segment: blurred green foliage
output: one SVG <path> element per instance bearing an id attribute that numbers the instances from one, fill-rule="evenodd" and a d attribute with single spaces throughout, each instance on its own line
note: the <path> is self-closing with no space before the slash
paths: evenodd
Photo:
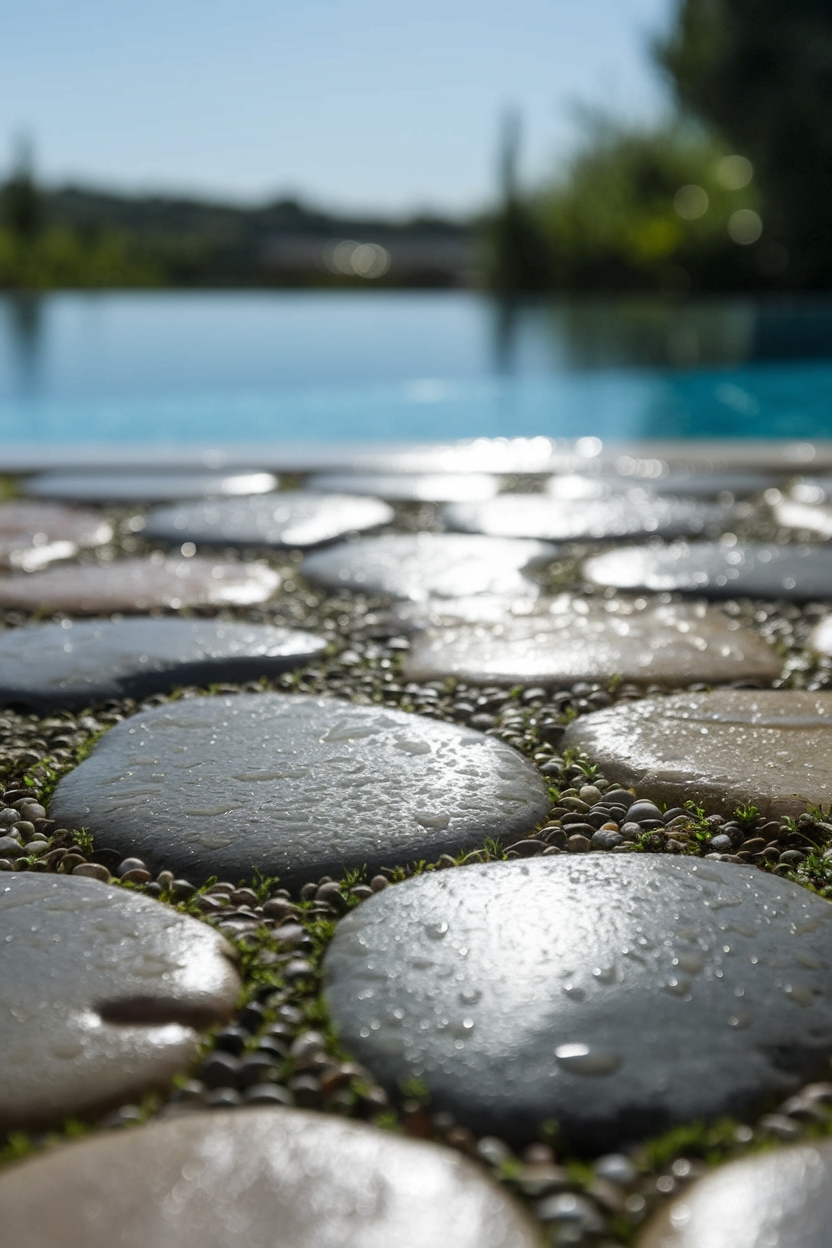
<path id="1" fill-rule="evenodd" d="M 22 236 L 12 228 L 0 229 L 0 288 L 27 289 L 129 287 L 144 287 L 162 284 L 163 273 L 159 265 L 149 258 L 145 259 L 131 255 L 127 243 L 113 232 L 86 238 L 67 228 L 57 227 L 48 228 L 31 237 Z"/>

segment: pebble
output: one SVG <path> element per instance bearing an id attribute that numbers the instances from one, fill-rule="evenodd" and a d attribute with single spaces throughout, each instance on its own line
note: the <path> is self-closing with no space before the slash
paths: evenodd
<path id="1" fill-rule="evenodd" d="M 671 806 L 683 806 L 688 799 L 729 816 L 741 805 L 752 804 L 770 818 L 803 813 L 809 805 L 832 804 L 832 693 L 794 690 L 722 690 L 623 703 L 581 717 L 567 726 L 562 747 L 583 749 L 610 779 L 638 786 L 639 791 Z"/>
<path id="2" fill-rule="evenodd" d="M 474 1131 L 521 1144 L 533 1140 L 548 1118 L 560 1123 L 559 1149 L 606 1149 L 695 1120 L 749 1114 L 827 1069 L 832 1046 L 832 1004 L 827 989 L 832 953 L 832 906 L 791 882 L 728 864 L 668 856 L 588 854 L 499 862 L 415 877 L 372 898 L 341 921 L 325 958 L 326 1000 L 342 1045 L 391 1093 L 408 1077 L 423 1081 L 433 1106 Z"/>
<path id="3" fill-rule="evenodd" d="M 325 639 L 310 633 L 271 626 L 202 619 L 141 617 L 130 619 L 32 624 L 0 633 L 0 703 L 29 705 L 39 711 L 90 706 L 93 702 L 129 697 L 138 699 L 179 686 L 255 679 L 271 676 L 308 661 L 327 647 Z"/>
<path id="4" fill-rule="evenodd" d="M 444 510 L 445 520 L 450 529 L 495 537 L 532 538 L 549 541 L 601 540 L 646 535 L 672 537 L 697 535 L 726 521 L 730 513 L 725 508 L 687 498 L 663 497 L 644 490 L 633 489 L 598 499 L 558 499 L 547 495 L 508 493 L 483 502 L 449 503 Z"/>
<path id="5" fill-rule="evenodd" d="M 56 1124 L 68 1117 L 96 1114 L 166 1085 L 192 1061 L 198 1051 L 199 1031 L 231 1015 L 240 989 L 231 947 L 208 927 L 133 892 L 103 885 L 97 879 L 25 873 L 4 876 L 0 889 L 3 973 L 0 986 L 0 1129 L 32 1129 Z"/>
<path id="6" fill-rule="evenodd" d="M 149 503 L 215 496 L 237 496 L 265 493 L 276 489 L 279 481 L 273 474 L 265 472 L 228 473 L 168 472 L 95 472 L 69 471 L 65 472 L 50 472 L 31 477 L 24 483 L 24 490 L 29 496 L 69 500 L 122 503 Z"/>
<path id="7" fill-rule="evenodd" d="M 372 495 L 393 501 L 432 502 L 451 502 L 490 499 L 499 492 L 499 478 L 489 474 L 477 473 L 394 474 L 346 473 L 330 473 L 311 477 L 307 483 L 309 489 L 333 493 Z"/>
<path id="8" fill-rule="evenodd" d="M 159 509 L 150 514 L 144 528 L 145 536 L 162 539 L 178 544 L 184 541 L 217 545 L 266 546 L 290 548 L 305 548 L 332 541 L 349 533 L 375 528 L 390 522 L 394 516 L 392 508 L 382 500 L 349 495 L 323 494 L 300 490 L 235 499 L 225 498 Z"/>
<path id="9" fill-rule="evenodd" d="M 196 698 L 147 710 L 113 727 L 79 766 L 60 781 L 51 800 L 51 816 L 67 827 L 85 827 L 123 856 L 136 855 L 155 871 L 164 866 L 194 882 L 213 876 L 234 879 L 278 875 L 282 885 L 341 875 L 346 868 L 378 868 L 478 847 L 488 835 L 510 843 L 535 828 L 550 809 L 547 785 L 533 766 L 505 743 L 472 730 L 387 708 L 357 706 L 332 699 L 265 693 Z"/>

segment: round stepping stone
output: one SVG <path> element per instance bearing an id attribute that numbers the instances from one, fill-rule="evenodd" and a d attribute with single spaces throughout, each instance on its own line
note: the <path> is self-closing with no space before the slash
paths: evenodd
<path id="1" fill-rule="evenodd" d="M 832 1144 L 820 1140 L 800 1146 L 785 1148 L 735 1161 L 707 1175 L 661 1211 L 649 1224 L 638 1242 L 638 1248 L 827 1248 L 832 1217 Z"/>
<path id="2" fill-rule="evenodd" d="M 612 781 L 638 786 L 640 793 L 675 807 L 691 799 L 711 810 L 731 814 L 739 805 L 752 804 L 770 817 L 801 814 L 809 805 L 828 806 L 832 801 L 832 693 L 785 690 L 719 690 L 707 693 L 685 694 L 618 705 L 577 719 L 566 730 L 562 746 L 584 749 Z"/>
<path id="3" fill-rule="evenodd" d="M 775 650 L 754 633 L 702 604 L 647 605 L 644 600 L 589 600 L 564 594 L 554 599 L 538 599 L 531 613 L 513 614 L 511 601 L 501 600 L 504 610 L 494 619 L 469 624 L 454 618 L 454 604 L 432 606 L 433 625 L 417 635 L 403 665 L 408 680 L 424 681 L 452 676 L 473 683 L 570 685 L 579 680 L 607 680 L 617 675 L 630 682 L 682 685 L 697 682 L 717 683 L 742 679 L 770 682 L 779 676 L 783 665 Z"/>
<path id="4" fill-rule="evenodd" d="M 477 473 L 444 473 L 417 475 L 413 474 L 332 474 L 313 476 L 307 483 L 310 489 L 345 494 L 375 495 L 388 500 L 423 502 L 445 502 L 490 499 L 500 491 L 499 479 L 492 475 Z"/>
<path id="5" fill-rule="evenodd" d="M 444 510 L 445 519 L 451 529 L 502 537 L 533 538 L 555 541 L 590 539 L 598 540 L 649 534 L 670 537 L 698 534 L 726 519 L 728 512 L 723 508 L 684 498 L 666 498 L 641 489 L 606 497 L 568 500 L 532 494 L 504 494 L 488 501 L 448 504 Z"/>
<path id="6" fill-rule="evenodd" d="M 0 504 L 0 569 L 18 569 L 28 572 L 38 569 L 57 559 L 72 558 L 80 547 L 90 547 L 106 543 L 112 538 L 112 526 L 95 513 L 21 500 Z"/>
<path id="7" fill-rule="evenodd" d="M 474 594 L 537 595 L 536 586 L 524 573 L 547 563 L 557 554 L 556 548 L 545 543 L 467 535 L 420 533 L 413 535 L 390 535 L 343 544 L 307 557 L 304 561 L 303 572 L 311 581 L 332 589 L 347 589 L 418 601 L 434 597 L 454 597 Z"/>
<path id="8" fill-rule="evenodd" d="M 624 547 L 587 559 L 583 565 L 583 576 L 593 584 L 621 589 L 695 592 L 711 598 L 746 596 L 800 600 L 832 598 L 832 549 L 823 546 L 676 542 L 665 546 Z"/>
<path id="9" fill-rule="evenodd" d="M 718 499 L 720 495 L 729 494 L 734 498 L 748 498 L 780 484 L 780 478 L 770 474 L 748 472 L 744 473 L 674 473 L 653 479 L 638 479 L 637 484 L 632 479 L 620 476 L 567 474 L 550 478 L 546 485 L 546 492 L 552 497 L 562 499 L 581 499 L 602 498 L 636 488 L 650 493 L 702 499 Z"/>
<path id="10" fill-rule="evenodd" d="M 29 575 L 21 574 L 0 578 L 0 607 L 30 610 L 50 609 L 79 614 L 105 614 L 116 611 L 143 612 L 156 608 L 173 608 L 229 604 L 244 605 L 262 602 L 269 598 L 280 584 L 280 574 L 262 563 L 244 562 L 220 562 L 202 558 L 165 558 L 153 555 L 147 558 L 127 558 L 111 562 L 51 569 Z"/>
<path id="11" fill-rule="evenodd" d="M 427 1085 L 432 1109 L 450 1112 L 462 1125 L 518 1143 L 535 1138 L 543 1121 L 557 1120 L 561 1148 L 603 1150 L 698 1119 L 751 1112 L 827 1069 L 832 1046 L 832 906 L 791 882 L 729 864 L 663 856 L 599 854 L 499 862 L 421 875 L 379 893 L 341 921 L 325 958 L 326 998 L 342 1045 L 392 1092 L 413 1076 Z"/>
<path id="12" fill-rule="evenodd" d="M 254 495 L 274 491 L 279 482 L 272 473 L 256 472 L 227 474 L 215 473 L 138 473 L 125 471 L 120 473 L 86 472 L 46 473 L 29 479 L 24 486 L 26 493 L 36 497 L 72 500 L 129 503 L 158 502 L 215 496 Z"/>
<path id="13" fill-rule="evenodd" d="M 144 535 L 178 543 L 185 541 L 221 545 L 289 547 L 309 547 L 334 540 L 352 532 L 368 530 L 390 522 L 395 514 L 391 507 L 379 499 L 345 495 L 317 494 L 310 491 L 286 491 L 278 494 L 240 499 L 220 499 L 157 510 L 147 519 Z"/>
<path id="14" fill-rule="evenodd" d="M 814 532 L 825 538 L 832 538 L 832 505 L 820 502 L 805 502 L 795 498 L 786 497 L 775 503 L 772 509 L 776 521 L 785 527 Z"/>
<path id="15" fill-rule="evenodd" d="M 4 1241 L 19 1248 L 147 1248 L 244 1248 L 439 1248 L 539 1248 L 539 1235 L 524 1212 L 477 1166 L 450 1149 L 396 1135 L 361 1123 L 290 1109 L 249 1108 L 228 1112 L 201 1112 L 119 1133 L 93 1136 L 7 1169 L 0 1178 Z"/>
<path id="16" fill-rule="evenodd" d="M 231 948 L 215 930 L 148 898 L 83 877 L 14 873 L 4 875 L 0 884 L 0 926 L 4 939 L 0 992 L 0 1129 L 32 1129 L 57 1123 L 69 1116 L 94 1114 L 168 1084 L 197 1055 L 200 1031 L 230 1016 L 240 991 Z"/>
<path id="17" fill-rule="evenodd" d="M 123 620 L 30 625 L 0 633 L 0 703 L 29 706 L 37 710 L 77 707 L 112 698 L 143 697 L 181 685 L 247 680 L 272 675 L 304 663 L 327 647 L 327 641 L 310 633 L 270 626 L 183 618 L 141 618 Z"/>
<path id="18" fill-rule="evenodd" d="M 515 840 L 540 823 L 549 812 L 548 790 L 539 774 L 521 755 L 493 737 L 399 711 L 351 705 L 333 700 L 270 693 L 224 697 L 206 697 L 159 707 L 116 725 L 96 746 L 90 756 L 56 786 L 50 816 L 70 827 L 84 827 L 126 856 L 134 854 L 155 867 L 168 867 L 192 880 L 249 878 L 255 869 L 286 882 L 300 882 L 362 866 L 373 869 L 475 848 L 487 837 Z"/>

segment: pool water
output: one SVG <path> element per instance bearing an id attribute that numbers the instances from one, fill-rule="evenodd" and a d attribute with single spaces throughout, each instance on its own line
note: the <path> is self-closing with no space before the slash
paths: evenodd
<path id="1" fill-rule="evenodd" d="M 603 439 L 751 437 L 815 438 L 832 436 L 832 304 L 821 300 L 758 305 L 743 299 L 682 306 L 645 301 L 501 305 L 485 296 L 466 292 L 172 292 L 0 297 L 0 443 L 68 443 L 441 440 L 481 436 L 597 436 Z"/>

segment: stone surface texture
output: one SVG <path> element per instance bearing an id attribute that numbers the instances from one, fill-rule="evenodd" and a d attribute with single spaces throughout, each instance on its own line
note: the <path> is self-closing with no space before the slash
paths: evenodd
<path id="1" fill-rule="evenodd" d="M 196 1057 L 200 1030 L 224 1019 L 232 1013 L 240 988 L 229 944 L 209 927 L 149 899 L 91 879 L 24 873 L 0 876 L 0 929 L 3 938 L 0 990 L 0 1129 L 41 1127 L 58 1123 L 67 1117 L 98 1112 L 164 1086 Z"/>
<path id="2" fill-rule="evenodd" d="M 444 509 L 445 520 L 452 529 L 498 537 L 531 538 L 555 541 L 590 539 L 604 540 L 645 534 L 669 537 L 700 534 L 728 518 L 727 509 L 685 498 L 664 497 L 645 490 L 634 489 L 600 498 L 560 499 L 544 495 L 509 493 L 484 502 L 450 503 Z"/>
<path id="3" fill-rule="evenodd" d="M 306 483 L 309 489 L 342 494 L 359 494 L 379 497 L 393 501 L 444 502 L 487 499 L 497 495 L 500 487 L 499 477 L 482 473 L 388 474 L 331 473 L 313 477 Z"/>
<path id="4" fill-rule="evenodd" d="M 9 1248 L 204 1248 L 457 1248 L 539 1248 L 539 1238 L 526 1216 L 476 1165 L 448 1149 L 400 1137 L 367 1125 L 290 1109 L 249 1109 L 206 1113 L 85 1140 L 7 1170 L 0 1179 L 3 1220 L 0 1241 Z"/>
<path id="5" fill-rule="evenodd" d="M 263 602 L 271 596 L 280 584 L 280 574 L 262 563 L 218 561 L 201 558 L 164 558 L 155 554 L 145 558 L 126 558 L 113 562 L 58 568 L 29 575 L 19 574 L 0 578 L 0 607 L 35 611 L 41 609 L 61 610 L 76 614 L 103 614 L 116 611 L 143 612 L 156 608 L 172 608 L 229 604 L 244 605 Z"/>
<path id="6" fill-rule="evenodd" d="M 279 480 L 271 473 L 258 472 L 236 473 L 178 473 L 161 471 L 156 473 L 125 472 L 121 473 L 85 472 L 46 473 L 29 479 L 24 486 L 26 493 L 35 497 L 87 501 L 152 503 L 210 496 L 234 496 L 260 494 L 275 490 Z"/>
<path id="7" fill-rule="evenodd" d="M 819 1141 L 738 1160 L 713 1172 L 686 1191 L 651 1221 L 638 1242 L 638 1248 L 828 1248 L 832 1218 L 832 1143 Z"/>
<path id="8" fill-rule="evenodd" d="M 770 817 L 801 814 L 809 805 L 828 806 L 832 803 L 832 693 L 791 690 L 727 690 L 682 694 L 614 706 L 582 717 L 568 726 L 562 745 L 584 749 L 612 781 L 638 786 L 639 793 L 674 807 L 690 800 L 729 815 L 740 805 L 753 804 Z"/>
<path id="9" fill-rule="evenodd" d="M 250 878 L 255 869 L 284 883 L 318 879 L 322 874 L 340 875 L 345 868 L 391 865 L 473 847 L 489 836 L 515 840 L 544 820 L 550 809 L 546 785 L 531 764 L 504 743 L 474 731 L 395 710 L 356 706 L 330 699 L 267 693 L 199 698 L 145 711 L 111 729 L 86 760 L 57 784 L 50 815 L 67 826 L 88 828 L 108 845 L 158 867 L 168 867 L 192 880 Z"/>
<path id="10" fill-rule="evenodd" d="M 579 680 L 607 680 L 617 675 L 630 682 L 684 685 L 696 682 L 715 683 L 745 679 L 769 682 L 781 674 L 782 662 L 775 650 L 754 633 L 703 604 L 648 605 L 643 599 L 600 600 L 563 594 L 553 599 L 539 599 L 518 613 L 510 600 L 486 600 L 481 614 L 492 617 L 476 621 L 476 599 L 463 601 L 461 614 L 474 615 L 474 621 L 455 618 L 454 603 L 434 605 L 430 613 L 434 620 L 415 638 L 404 662 L 405 675 L 412 680 L 440 679 L 450 676 L 479 683 L 570 685 Z"/>
<path id="11" fill-rule="evenodd" d="M 832 538 L 832 505 L 828 502 L 807 502 L 796 498 L 784 497 L 773 506 L 774 519 L 784 527 L 810 531 L 824 538 Z"/>
<path id="12" fill-rule="evenodd" d="M 500 862 L 417 876 L 370 899 L 340 922 L 325 959 L 328 1006 L 344 1047 L 392 1091 L 408 1076 L 424 1080 L 434 1110 L 444 1110 L 475 1131 L 518 1142 L 534 1139 L 545 1119 L 559 1121 L 561 1148 L 608 1150 L 638 1137 L 663 1131 L 675 1124 L 751 1112 L 827 1069 L 832 1046 L 832 905 L 790 882 L 730 864 L 661 856 L 600 854 Z"/>
<path id="13" fill-rule="evenodd" d="M 25 705 L 40 710 L 81 707 L 110 698 L 143 697 L 181 685 L 247 680 L 272 675 L 306 662 L 326 648 L 326 641 L 315 634 L 271 626 L 200 619 L 142 617 L 112 621 L 64 621 L 59 624 L 34 624 L 0 633 L 0 703 Z"/>
<path id="14" fill-rule="evenodd" d="M 160 509 L 149 515 L 144 531 L 146 535 L 178 543 L 185 540 L 216 545 L 269 546 L 286 548 L 309 547 L 332 541 L 349 533 L 378 527 L 391 521 L 394 514 L 388 504 L 378 499 L 352 495 L 320 494 L 305 489 L 238 499 L 220 499 Z"/>
<path id="15" fill-rule="evenodd" d="M 94 512 L 23 500 L 0 504 L 0 569 L 9 570 L 34 571 L 57 559 L 72 558 L 81 547 L 92 547 L 109 542 L 113 535 L 112 526 L 101 516 Z"/>
<path id="16" fill-rule="evenodd" d="M 433 598 L 450 598 L 482 593 L 508 595 L 536 596 L 537 587 L 525 573 L 543 565 L 557 554 L 556 548 L 546 543 L 469 535 L 421 533 L 413 535 L 395 534 L 348 543 L 309 556 L 304 560 L 303 571 L 312 581 L 333 589 L 348 589 L 417 601 Z"/>
<path id="17" fill-rule="evenodd" d="M 717 473 L 677 472 L 663 475 L 659 472 L 655 477 L 637 478 L 596 474 L 565 474 L 550 478 L 546 485 L 546 492 L 552 497 L 560 499 L 578 499 L 603 498 L 635 488 L 651 493 L 705 499 L 719 499 L 721 495 L 730 495 L 736 498 L 747 498 L 779 484 L 781 479 L 771 474 L 747 472 Z M 661 470 L 661 464 L 654 465 Z"/>
<path id="18" fill-rule="evenodd" d="M 636 546 L 622 548 L 589 558 L 583 565 L 584 578 L 597 585 L 655 592 L 679 590 L 716 598 L 748 596 L 802 600 L 814 598 L 824 599 L 832 597 L 832 549 L 823 546 L 752 544 L 713 542 L 688 543 L 682 541 L 663 546 Z"/>

